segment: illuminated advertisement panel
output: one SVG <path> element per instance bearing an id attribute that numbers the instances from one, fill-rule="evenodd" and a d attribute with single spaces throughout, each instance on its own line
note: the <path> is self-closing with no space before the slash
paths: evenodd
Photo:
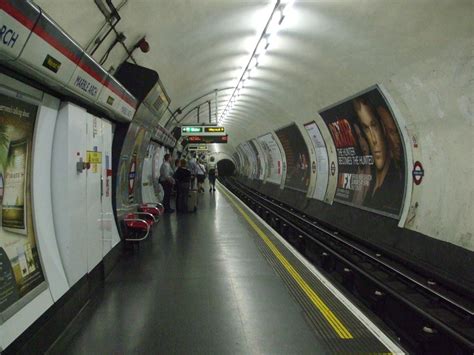
<path id="1" fill-rule="evenodd" d="M 243 151 L 245 155 L 245 156 L 248 160 L 249 166 L 247 173 L 248 173 L 247 177 L 251 179 L 257 179 L 258 177 L 258 168 L 257 157 L 255 152 L 250 143 L 251 142 L 246 142 L 242 144 Z"/>
<path id="2" fill-rule="evenodd" d="M 0 315 L 15 303 L 30 292 L 45 280 L 39 258 L 32 214 L 31 191 L 32 157 L 33 134 L 37 111 L 37 106 L 0 94 L 0 199 L 1 205 L 0 248 Z"/>
<path id="3" fill-rule="evenodd" d="M 285 183 L 285 187 L 296 190 L 301 191 L 306 193 L 308 189 L 310 180 L 310 164 L 309 153 L 303 137 L 296 124 L 291 124 L 291 125 L 280 129 L 275 132 L 280 141 L 285 153 L 287 166 L 287 173 Z"/>
<path id="4" fill-rule="evenodd" d="M 236 151 L 232 156 L 233 160 L 234 159 L 236 166 L 237 170 L 240 171 L 242 165 L 241 164 L 240 160 L 240 156 Z"/>
<path id="5" fill-rule="evenodd" d="M 405 155 L 400 132 L 391 110 L 383 96 L 378 88 L 373 88 L 321 112 L 321 116 L 328 127 L 336 147 L 338 162 L 338 179 L 335 200 L 385 215 L 397 218 L 401 211 L 405 188 Z"/>
<path id="6" fill-rule="evenodd" d="M 265 163 L 263 159 L 263 155 L 259 146 L 257 142 L 256 142 L 254 138 L 253 140 L 249 141 L 251 147 L 256 157 L 256 165 L 255 178 L 261 180 L 263 180 L 265 173 Z"/>
<path id="7" fill-rule="evenodd" d="M 242 142 L 237 148 L 237 150 L 239 153 L 241 157 L 242 166 L 240 172 L 242 176 L 249 177 L 250 175 L 250 171 L 251 167 L 250 165 L 249 158 L 244 148 L 244 144 Z"/>
<path id="8" fill-rule="evenodd" d="M 315 150 L 316 160 L 316 166 L 311 168 L 315 168 L 317 173 L 316 178 L 316 185 L 312 197 L 319 200 L 324 201 L 326 193 L 328 183 L 329 175 L 329 165 L 327 148 L 318 126 L 314 121 L 306 124 L 304 126 L 307 131 Z"/>
<path id="9" fill-rule="evenodd" d="M 282 177 L 282 157 L 281 152 L 276 141 L 271 133 L 269 133 L 264 135 L 257 138 L 258 142 L 262 149 L 263 153 L 265 157 L 265 163 L 266 167 L 264 179 L 265 181 L 273 183 L 280 185 Z"/>

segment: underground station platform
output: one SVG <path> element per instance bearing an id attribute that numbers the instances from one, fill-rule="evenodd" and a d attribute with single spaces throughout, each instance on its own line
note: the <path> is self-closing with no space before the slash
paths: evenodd
<path id="1" fill-rule="evenodd" d="M 357 302 L 341 292 L 268 225 L 222 185 L 218 184 L 217 192 L 206 191 L 199 196 L 199 206 L 196 213 L 165 215 L 155 229 L 152 237 L 127 252 L 106 279 L 105 284 L 84 308 L 50 350 L 50 354 L 121 353 L 199 354 L 401 354 L 405 352 L 388 329 Z"/>

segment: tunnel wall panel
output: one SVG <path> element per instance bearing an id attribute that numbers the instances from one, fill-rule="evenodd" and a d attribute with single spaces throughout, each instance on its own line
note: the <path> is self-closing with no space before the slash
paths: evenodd
<path id="1" fill-rule="evenodd" d="M 474 59 L 468 45 L 459 39 L 435 56 L 402 68 L 399 72 L 384 83 L 388 91 L 406 120 L 410 143 L 413 151 L 413 161 L 418 161 L 422 164 L 424 175 L 420 185 L 414 185 L 405 227 L 443 241 L 474 251 L 474 221 L 472 214 L 474 195 L 472 184 L 468 184 L 474 174 L 474 156 L 472 150 L 474 119 L 474 108 L 472 98 L 468 97 L 474 90 L 474 83 L 471 79 Z M 411 165 L 410 172 L 415 168 Z"/>

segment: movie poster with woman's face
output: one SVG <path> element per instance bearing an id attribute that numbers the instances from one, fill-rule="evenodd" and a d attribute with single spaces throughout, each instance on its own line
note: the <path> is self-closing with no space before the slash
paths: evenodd
<path id="1" fill-rule="evenodd" d="M 276 131 L 275 132 L 280 141 L 286 156 L 287 171 L 285 183 L 285 187 L 304 192 L 306 193 L 309 187 L 310 175 L 310 167 L 309 152 L 303 137 L 295 123 L 291 125 L 283 128 Z"/>
<path id="2" fill-rule="evenodd" d="M 34 128 L 37 111 L 37 106 L 0 94 L 0 206 L 1 210 L 0 243 L 0 315 L 13 304 L 31 291 L 44 281 L 38 253 L 33 223 L 31 197 L 31 160 Z"/>
<path id="3" fill-rule="evenodd" d="M 369 91 L 345 101 L 319 113 L 327 125 L 336 146 L 338 162 L 338 179 L 335 200 L 397 218 L 400 214 L 404 196 L 406 178 L 405 173 L 405 153 L 400 132 L 394 117 L 386 101 L 377 87 Z"/>

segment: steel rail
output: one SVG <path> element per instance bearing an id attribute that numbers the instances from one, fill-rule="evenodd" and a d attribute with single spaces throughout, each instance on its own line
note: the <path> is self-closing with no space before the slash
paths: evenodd
<path id="1" fill-rule="evenodd" d="M 386 268 L 411 282 L 416 284 L 431 293 L 437 296 L 456 308 L 465 312 L 470 316 L 474 316 L 474 310 L 470 309 L 435 290 L 428 285 L 426 285 L 412 277 L 404 273 L 398 269 L 382 260 L 381 261 L 377 255 L 372 255 L 359 247 L 340 237 L 339 235 L 332 231 L 319 225 L 319 221 L 315 224 L 292 212 L 284 209 L 283 207 L 260 194 L 261 198 L 265 200 L 268 203 L 280 209 L 298 219 L 302 222 L 307 224 L 330 236 L 346 246 L 362 254 L 377 264 L 383 265 Z M 244 186 L 242 187 L 246 188 L 248 187 Z"/>

